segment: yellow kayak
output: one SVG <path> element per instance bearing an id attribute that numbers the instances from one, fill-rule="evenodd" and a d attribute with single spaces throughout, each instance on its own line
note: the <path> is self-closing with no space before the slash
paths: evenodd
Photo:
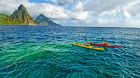
<path id="1" fill-rule="evenodd" d="M 71 43 L 72 45 L 80 47 L 89 49 L 94 50 L 100 51 L 104 51 L 104 48 L 95 48 L 92 46 L 87 46 L 83 44 L 75 43 Z"/>

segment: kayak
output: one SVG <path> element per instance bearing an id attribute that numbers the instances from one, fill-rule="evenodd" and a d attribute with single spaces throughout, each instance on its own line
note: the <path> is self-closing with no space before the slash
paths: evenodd
<path id="1" fill-rule="evenodd" d="M 83 44 L 75 43 L 71 43 L 72 45 L 84 48 L 94 50 L 100 51 L 104 51 L 106 49 L 102 48 L 95 48 L 92 46 L 87 46 Z"/>
<path id="2" fill-rule="evenodd" d="M 110 45 L 107 43 L 104 43 L 100 44 L 94 44 L 92 45 L 102 47 L 115 48 L 122 48 L 123 46 L 114 45 Z"/>

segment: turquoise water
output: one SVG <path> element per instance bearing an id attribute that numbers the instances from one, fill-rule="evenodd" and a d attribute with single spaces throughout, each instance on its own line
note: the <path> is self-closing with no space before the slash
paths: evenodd
<path id="1" fill-rule="evenodd" d="M 140 78 L 140 29 L 120 28 L 86 28 L 78 27 L 80 28 L 74 27 L 61 27 L 57 28 L 47 27 L 18 27 L 11 26 L 7 27 L 0 27 L 0 78 Z M 99 43 L 103 42 L 102 37 L 106 41 L 112 44 L 117 45 L 125 46 L 125 48 L 115 49 L 108 49 L 102 52 L 94 51 L 95 50 L 90 50 L 70 45 L 71 42 L 77 42 L 82 43 L 88 41 L 94 42 L 95 43 Z"/>

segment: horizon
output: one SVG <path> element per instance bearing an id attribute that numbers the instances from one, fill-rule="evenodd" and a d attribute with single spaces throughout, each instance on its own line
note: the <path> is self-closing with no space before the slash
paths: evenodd
<path id="1" fill-rule="evenodd" d="M 34 18 L 38 16 L 39 14 L 43 14 L 46 16 L 47 16 L 57 23 L 63 26 L 89 26 L 93 27 L 102 25 L 102 27 L 108 27 L 106 26 L 117 27 L 125 27 L 136 28 L 140 28 L 140 11 L 136 9 L 140 8 L 140 1 L 138 0 L 126 0 L 122 1 L 120 0 L 113 2 L 115 1 L 105 0 L 94 0 L 96 1 L 88 0 L 84 1 L 84 0 L 46 0 L 22 0 L 18 1 L 14 0 L 8 1 L 10 0 L 4 0 L 6 1 L 1 1 L 0 4 L 3 4 L 1 5 L 0 6 L 0 13 L 8 14 L 9 15 L 15 10 L 16 10 L 19 5 L 23 4 L 27 9 L 30 15 Z M 99 6 L 102 5 L 104 6 Z M 7 3 L 9 4 L 6 4 Z M 8 8 L 9 7 L 11 8 Z"/>

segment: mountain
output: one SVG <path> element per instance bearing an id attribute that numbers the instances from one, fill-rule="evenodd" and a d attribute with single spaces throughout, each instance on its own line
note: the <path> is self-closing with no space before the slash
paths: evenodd
<path id="1" fill-rule="evenodd" d="M 0 13 L 0 20 L 4 18 L 7 18 L 8 16 L 4 14 Z"/>
<path id="2" fill-rule="evenodd" d="M 19 9 L 15 10 L 11 16 L 9 16 L 8 20 L 7 20 L 9 24 L 16 25 L 35 25 L 35 22 L 34 21 L 27 11 L 25 7 L 21 4 L 18 8 Z"/>
<path id="3" fill-rule="evenodd" d="M 41 14 L 37 17 L 35 21 L 34 20 L 27 11 L 27 9 L 21 4 L 18 8 L 18 9 L 13 12 L 10 16 L 3 14 L 0 13 L 0 25 L 28 25 L 26 26 L 30 25 L 34 25 L 47 26 L 62 26 L 58 24 L 57 24 L 54 22 L 49 18 L 42 14 Z"/>
<path id="4" fill-rule="evenodd" d="M 5 23 L 6 21 L 5 20 L 9 17 L 7 15 L 0 13 L 0 25 L 6 24 Z"/>
<path id="5" fill-rule="evenodd" d="M 58 24 L 57 24 L 47 17 L 45 15 L 41 14 L 36 18 L 35 22 L 39 25 L 50 26 L 62 26 Z"/>

